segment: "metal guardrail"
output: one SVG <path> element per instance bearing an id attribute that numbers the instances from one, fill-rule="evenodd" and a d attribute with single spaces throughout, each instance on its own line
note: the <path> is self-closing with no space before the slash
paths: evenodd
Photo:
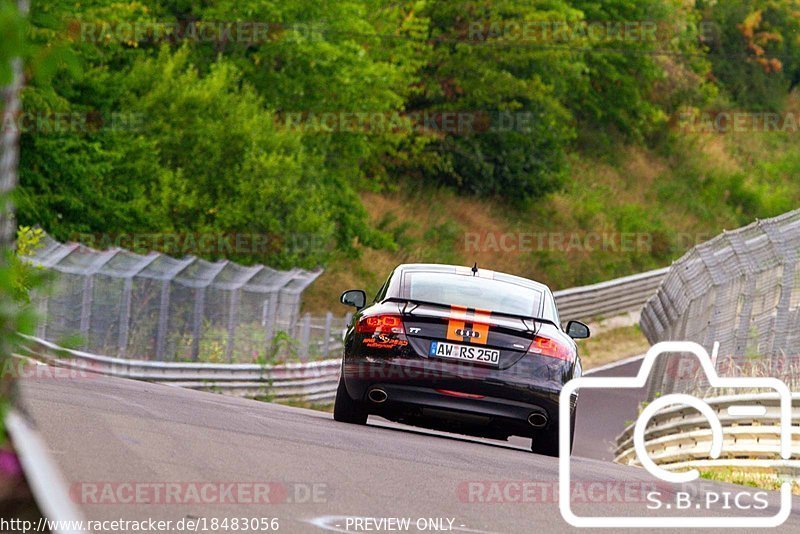
<path id="1" fill-rule="evenodd" d="M 677 406 L 660 411 L 651 420 L 645 432 L 645 446 L 652 460 L 666 470 L 682 470 L 691 467 L 709 469 L 739 469 L 773 471 L 795 475 L 800 474 L 800 425 L 792 425 L 792 459 L 782 460 L 779 453 L 780 439 L 780 420 L 779 397 L 772 393 L 753 394 L 729 395 L 704 399 L 717 414 L 723 429 L 723 440 L 722 455 L 717 459 L 707 459 L 711 441 L 711 430 L 706 419 L 691 407 Z M 633 423 L 617 439 L 615 462 L 630 465 L 641 465 L 637 458 L 633 443 Z M 767 410 L 765 415 L 756 417 L 735 417 L 728 415 L 727 409 L 730 405 L 763 405 Z M 796 421 L 800 418 L 800 395 L 793 395 L 792 417 Z"/>
<path id="2" fill-rule="evenodd" d="M 65 349 L 47 341 L 32 337 L 24 336 L 28 342 L 26 351 L 23 355 L 53 366 L 68 370 L 68 375 L 77 378 L 90 378 L 95 374 L 139 380 L 200 390 L 218 392 L 248 398 L 262 398 L 270 400 L 303 400 L 311 402 L 328 403 L 334 400 L 341 363 L 341 359 L 329 359 L 306 363 L 288 363 L 277 365 L 188 363 L 134 360 L 89 354 L 81 351 Z"/>
<path id="3" fill-rule="evenodd" d="M 632 311 L 639 311 L 646 302 L 655 294 L 670 268 L 663 268 L 596 284 L 555 291 L 554 295 L 562 321 L 577 319 L 590 319 L 602 316 L 610 316 Z"/>

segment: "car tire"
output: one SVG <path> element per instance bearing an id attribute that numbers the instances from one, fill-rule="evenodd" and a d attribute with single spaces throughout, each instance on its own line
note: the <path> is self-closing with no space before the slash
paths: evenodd
<path id="1" fill-rule="evenodd" d="M 559 457 L 559 427 L 557 424 L 555 427 L 537 432 L 533 437 L 531 448 L 533 453 L 554 457 Z M 576 417 L 576 413 L 574 410 L 570 419 L 570 455 L 574 446 L 575 423 Z"/>
<path id="2" fill-rule="evenodd" d="M 334 405 L 334 420 L 347 423 L 354 424 L 365 425 L 367 421 L 368 413 L 361 404 L 350 397 L 346 389 L 344 381 L 343 374 L 340 374 Z"/>

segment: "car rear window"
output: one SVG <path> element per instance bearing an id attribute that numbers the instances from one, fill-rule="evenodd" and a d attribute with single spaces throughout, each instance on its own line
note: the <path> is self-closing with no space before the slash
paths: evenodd
<path id="1" fill-rule="evenodd" d="M 423 272 L 410 272 L 405 274 L 404 282 L 406 298 L 442 304 L 461 306 L 530 317 L 540 317 L 544 293 L 539 290 L 501 281 L 478 277 L 445 273 Z"/>

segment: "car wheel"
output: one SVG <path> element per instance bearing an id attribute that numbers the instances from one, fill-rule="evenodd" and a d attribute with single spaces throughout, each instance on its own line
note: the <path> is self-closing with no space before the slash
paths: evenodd
<path id="1" fill-rule="evenodd" d="M 347 423 L 363 425 L 367 422 L 368 413 L 360 403 L 350 398 L 345 386 L 343 375 L 340 375 L 334 405 L 334 420 Z"/>
<path id="2" fill-rule="evenodd" d="M 558 425 L 553 428 L 539 431 L 534 435 L 531 447 L 531 451 L 534 453 L 554 457 L 559 457 L 559 427 Z M 574 445 L 576 412 L 574 410 L 570 419 L 570 455 Z"/>

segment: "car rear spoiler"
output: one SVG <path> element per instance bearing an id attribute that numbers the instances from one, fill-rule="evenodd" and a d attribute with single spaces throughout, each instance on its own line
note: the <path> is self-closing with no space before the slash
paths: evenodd
<path id="1" fill-rule="evenodd" d="M 404 315 L 411 314 L 419 305 L 431 306 L 441 308 L 450 309 L 451 305 L 415 299 L 410 299 L 398 297 L 389 297 L 382 300 L 381 303 L 394 302 L 406 304 L 400 312 Z M 491 311 L 491 315 L 507 318 L 521 320 L 529 332 L 535 332 L 535 329 L 528 326 L 528 321 L 535 323 L 545 323 L 561 328 L 555 321 L 547 319 L 508 313 Z M 407 311 L 408 305 L 414 305 L 413 309 Z"/>

